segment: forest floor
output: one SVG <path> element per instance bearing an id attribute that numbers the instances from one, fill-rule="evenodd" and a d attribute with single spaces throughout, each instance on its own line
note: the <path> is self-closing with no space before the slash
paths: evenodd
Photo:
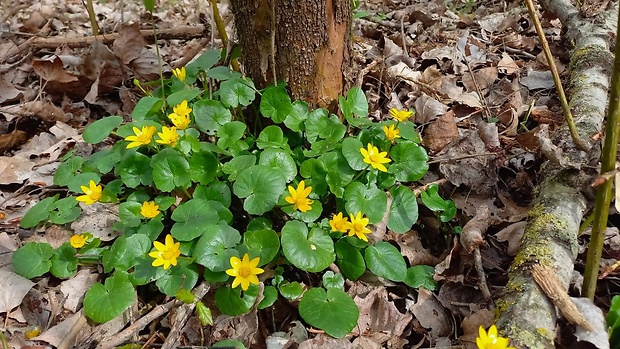
<path id="1" fill-rule="evenodd" d="M 389 238 L 411 265 L 435 266 L 434 284 L 414 290 L 402 284 L 367 278 L 348 284 L 348 293 L 355 298 L 365 330 L 356 330 L 346 339 L 332 339 L 302 322 L 293 303 L 281 299 L 272 306 L 210 328 L 201 328 L 193 317 L 181 329 L 183 346 L 211 345 L 221 339 L 238 339 L 253 348 L 442 348 L 474 348 L 479 326 L 487 327 L 494 322 L 493 301 L 484 297 L 473 256 L 460 248 L 458 230 L 479 213 L 480 206 L 488 207 L 490 215 L 484 237 L 487 246 L 480 251 L 487 285 L 493 299 L 500 297 L 523 234 L 544 160 L 536 136 L 542 124 L 552 131 L 564 122 L 555 86 L 527 11 L 521 2 L 451 0 L 428 2 L 397 0 L 392 1 L 362 1 L 354 13 L 351 80 L 365 92 L 372 120 L 386 120 L 390 108 L 416 110 L 413 118 L 431 159 L 429 172 L 418 184 L 441 183 L 443 196 L 454 201 L 458 214 L 452 222 L 442 224 L 434 213 L 420 206 L 419 219 L 411 232 Z M 28 241 L 45 241 L 57 248 L 74 234 L 73 227 L 52 225 L 31 229 L 20 228 L 20 219 L 38 200 L 67 191 L 53 184 L 54 173 L 65 155 L 82 142 L 81 135 L 87 124 L 111 114 L 128 118 L 142 94 L 132 83 L 91 68 L 131 52 L 140 52 L 140 61 L 132 66 L 132 73 L 142 82 L 160 78 L 152 34 L 143 33 L 147 45 L 139 40 L 112 47 L 123 25 L 138 22 L 141 30 L 151 29 L 151 19 L 140 2 L 108 1 L 93 4 L 106 47 L 87 39 L 92 33 L 88 14 L 81 1 L 3 0 L 0 13 L 0 243 L 0 310 L 4 315 L 2 344 L 14 348 L 72 347 L 65 338 L 71 338 L 77 347 L 94 347 L 95 342 L 121 331 L 127 323 L 116 320 L 104 325 L 77 323 L 85 291 L 104 273 L 100 268 L 81 268 L 75 276 L 62 280 L 47 274 L 30 282 L 12 272 L 11 254 Z M 157 2 L 153 17 L 159 29 L 158 48 L 168 76 L 172 67 L 181 67 L 205 49 L 221 47 L 208 1 L 177 1 Z M 566 75 L 569 53 L 562 36 L 562 22 L 544 11 L 540 19 L 561 75 Z M 151 320 L 151 324 L 131 338 L 130 343 L 162 343 L 170 326 L 166 316 Z M 619 293 L 618 274 L 613 271 L 600 280 L 595 304 L 606 312 L 614 295 Z M 614 264 L 620 257 L 620 238 L 616 229 L 611 227 L 604 248 L 602 268 Z M 579 295 L 588 237 L 582 234 L 570 295 Z M 139 290 L 139 301 L 134 310 L 139 318 L 150 307 L 167 302 L 165 298 L 147 299 L 153 290 Z M 586 348 L 575 343 L 570 326 L 560 320 L 562 330 L 555 343 L 558 348 Z M 219 4 L 230 37 L 234 37 L 233 19 L 227 4 Z M 266 346 L 266 341 L 280 336 L 289 344 Z M 610 226 L 620 221 L 617 212 L 612 208 Z"/>

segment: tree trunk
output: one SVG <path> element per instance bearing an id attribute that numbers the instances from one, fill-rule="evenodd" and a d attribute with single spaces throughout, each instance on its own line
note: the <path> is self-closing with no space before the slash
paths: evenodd
<path id="1" fill-rule="evenodd" d="M 231 0 L 237 31 L 242 48 L 242 63 L 245 74 L 252 79 L 259 89 L 278 81 L 286 82 L 293 99 L 304 100 L 311 105 L 332 108 L 336 105 L 339 95 L 343 93 L 345 86 L 344 69 L 349 65 L 349 49 L 352 14 L 351 0 Z"/>

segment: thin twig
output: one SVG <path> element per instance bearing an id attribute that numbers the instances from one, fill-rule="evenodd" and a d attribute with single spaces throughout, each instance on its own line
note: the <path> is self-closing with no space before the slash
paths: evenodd
<path id="1" fill-rule="evenodd" d="M 458 156 L 441 158 L 436 158 L 430 161 L 428 161 L 428 164 L 432 164 L 436 163 L 453 161 L 455 160 L 459 160 L 471 158 L 487 156 L 496 155 L 498 154 L 490 152 L 489 153 L 485 153 L 471 154 Z"/>
<path id="2" fill-rule="evenodd" d="M 568 126 L 573 141 L 575 145 L 579 150 L 588 151 L 590 147 L 587 142 L 580 138 L 566 97 L 564 91 L 555 62 L 554 58 L 551 52 L 542 27 L 537 15 L 536 10 L 532 1 L 533 0 L 526 0 L 528 11 L 533 22 L 551 71 L 558 95 L 563 111 L 564 116 Z"/>
<path id="3" fill-rule="evenodd" d="M 276 28 L 275 5 L 275 0 L 271 0 L 271 30 L 270 37 L 271 43 L 270 41 L 271 48 L 270 46 L 271 54 L 270 56 L 271 60 L 271 67 L 273 79 L 273 85 L 277 85 L 276 65 L 275 56 L 275 40 Z"/>

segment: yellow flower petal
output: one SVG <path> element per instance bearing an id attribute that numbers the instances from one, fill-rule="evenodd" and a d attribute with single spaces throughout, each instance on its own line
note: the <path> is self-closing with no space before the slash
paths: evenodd
<path id="1" fill-rule="evenodd" d="M 251 260 L 250 261 L 249 256 L 246 252 L 241 260 L 237 257 L 231 257 L 230 259 L 231 269 L 226 270 L 227 274 L 235 277 L 230 287 L 235 288 L 240 285 L 241 285 L 242 290 L 246 291 L 250 284 L 258 284 L 259 281 L 256 275 L 260 274 L 264 272 L 262 268 L 256 268 L 260 261 L 259 256 Z"/>

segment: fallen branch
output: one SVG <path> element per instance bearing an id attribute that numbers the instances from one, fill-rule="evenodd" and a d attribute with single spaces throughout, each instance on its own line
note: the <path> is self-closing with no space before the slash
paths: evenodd
<path id="1" fill-rule="evenodd" d="M 89 46 L 96 41 L 100 41 L 107 45 L 111 43 L 120 35 L 117 33 L 111 33 L 94 36 L 76 37 L 37 37 L 28 43 L 30 47 L 37 48 L 55 48 L 64 45 L 70 47 L 85 47 Z M 157 34 L 159 40 L 179 39 L 184 40 L 209 36 L 209 28 L 205 26 L 180 26 L 166 29 L 158 29 Z M 154 30 L 151 29 L 147 30 L 140 30 L 142 36 L 150 42 L 154 42 Z"/>

